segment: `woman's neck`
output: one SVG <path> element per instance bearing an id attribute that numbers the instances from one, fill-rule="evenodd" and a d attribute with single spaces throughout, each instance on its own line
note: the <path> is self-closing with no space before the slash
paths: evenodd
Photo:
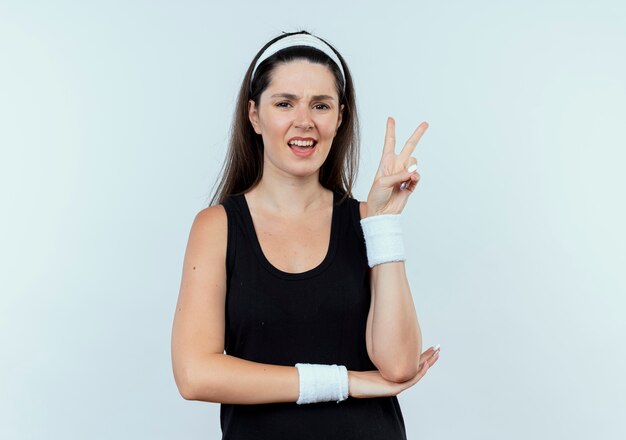
<path id="1" fill-rule="evenodd" d="M 281 215 L 292 216 L 298 216 L 327 206 L 329 194 L 330 190 L 323 188 L 318 181 L 310 180 L 306 181 L 299 179 L 295 179 L 285 182 L 278 183 L 269 181 L 269 179 L 262 178 L 258 185 L 256 186 L 246 194 L 246 199 L 263 210 L 269 210 Z"/>

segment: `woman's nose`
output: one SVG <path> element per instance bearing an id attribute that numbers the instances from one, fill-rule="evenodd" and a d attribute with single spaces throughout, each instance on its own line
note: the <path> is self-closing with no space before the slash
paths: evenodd
<path id="1" fill-rule="evenodd" d="M 301 128 L 308 129 L 313 127 L 313 123 L 309 109 L 303 106 L 298 108 L 295 115 L 294 126 L 297 128 Z"/>

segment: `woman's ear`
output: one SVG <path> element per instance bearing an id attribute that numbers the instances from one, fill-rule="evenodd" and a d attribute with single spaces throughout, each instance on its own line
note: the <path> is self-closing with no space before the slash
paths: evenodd
<path id="1" fill-rule="evenodd" d="M 249 119 L 254 129 L 257 134 L 261 134 L 258 118 L 258 111 L 255 103 L 253 100 L 249 100 L 248 107 L 248 113 Z"/>

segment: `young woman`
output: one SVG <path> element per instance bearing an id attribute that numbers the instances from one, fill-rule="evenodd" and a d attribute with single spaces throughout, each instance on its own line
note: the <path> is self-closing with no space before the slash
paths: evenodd
<path id="1" fill-rule="evenodd" d="M 395 153 L 394 121 L 389 117 L 382 158 L 366 202 L 358 202 L 351 193 L 358 162 L 358 123 L 352 79 L 343 57 L 325 41 L 304 31 L 284 34 L 268 42 L 253 59 L 240 88 L 227 162 L 211 206 L 198 213 L 191 228 L 172 333 L 173 376 L 184 399 L 222 403 L 220 414 L 223 439 L 405 439 L 406 432 L 397 394 L 417 383 L 438 359 L 439 347 L 421 352 L 421 334 L 406 275 L 400 215 L 419 179 L 412 153 L 428 124 L 421 123 L 399 154 Z"/>

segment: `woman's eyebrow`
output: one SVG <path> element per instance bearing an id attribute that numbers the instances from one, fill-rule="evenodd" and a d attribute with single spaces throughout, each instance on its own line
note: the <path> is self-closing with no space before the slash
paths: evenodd
<path id="1" fill-rule="evenodd" d="M 275 97 L 290 99 L 294 100 L 298 100 L 301 98 L 298 96 L 293 94 L 287 93 L 279 93 L 271 95 L 271 98 L 277 98 Z M 313 101 L 314 100 L 334 100 L 336 99 L 332 96 L 328 95 L 316 95 L 312 96 Z"/>

